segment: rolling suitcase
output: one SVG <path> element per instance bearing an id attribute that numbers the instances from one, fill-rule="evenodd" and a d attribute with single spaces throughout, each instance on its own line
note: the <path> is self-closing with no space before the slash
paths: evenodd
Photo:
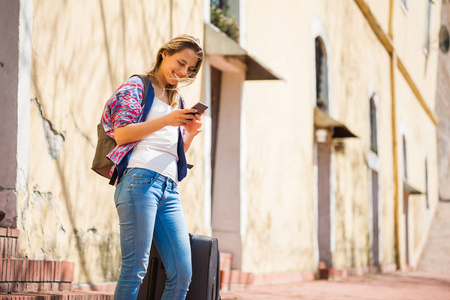
<path id="1" fill-rule="evenodd" d="M 190 238 L 192 257 L 192 262 L 193 274 L 191 283 L 185 300 L 220 300 L 220 258 L 217 238 L 192 234 L 190 234 Z M 161 299 L 164 289 L 166 278 L 164 267 L 154 244 L 152 245 L 147 273 L 140 288 L 137 300 L 157 300 Z"/>
<path id="2" fill-rule="evenodd" d="M 190 234 L 191 249 L 192 255 L 192 262 L 193 274 L 191 283 L 185 300 L 219 300 L 221 299 L 219 291 L 220 289 L 220 258 L 217 238 Z"/>
<path id="3" fill-rule="evenodd" d="M 157 300 L 161 299 L 165 286 L 166 277 L 164 268 L 163 264 L 154 244 L 152 243 L 149 260 L 148 266 L 147 273 L 140 287 L 138 295 L 137 300 Z"/>

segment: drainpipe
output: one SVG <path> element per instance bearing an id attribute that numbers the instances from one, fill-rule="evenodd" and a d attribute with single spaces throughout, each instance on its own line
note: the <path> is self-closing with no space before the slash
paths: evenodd
<path id="1" fill-rule="evenodd" d="M 393 9 L 395 0 L 390 0 L 389 13 L 389 23 L 388 34 L 385 33 L 370 9 L 365 0 L 354 0 L 371 27 L 374 33 L 377 37 L 388 53 L 390 58 L 391 93 L 391 110 L 392 114 L 391 118 L 392 128 L 393 158 L 394 193 L 394 221 L 395 243 L 395 257 L 397 270 L 401 268 L 400 235 L 400 225 L 399 221 L 400 215 L 399 190 L 398 173 L 397 141 L 396 136 L 397 131 L 396 124 L 396 105 L 395 82 L 395 71 L 397 66 L 398 60 L 393 41 Z"/>
<path id="2" fill-rule="evenodd" d="M 400 225 L 399 220 L 400 216 L 399 193 L 398 170 L 398 150 L 397 139 L 396 110 L 395 80 L 396 56 L 395 50 L 390 57 L 391 88 L 391 111 L 392 133 L 393 155 L 393 166 L 394 188 L 394 214 L 395 248 L 395 257 L 397 269 L 401 269 L 400 248 Z"/>
<path id="3" fill-rule="evenodd" d="M 397 135 L 396 112 L 395 74 L 397 57 L 394 45 L 390 54 L 390 62 L 391 84 L 391 113 L 392 133 L 393 155 L 393 166 L 394 188 L 394 221 L 395 243 L 395 257 L 396 265 L 397 269 L 401 269 L 401 265 L 400 240 L 400 225 L 399 221 L 400 217 L 399 191 L 398 172 L 398 154 Z M 388 34 L 393 44 L 393 11 L 394 0 L 390 0 L 389 13 L 389 30 Z"/>
<path id="4" fill-rule="evenodd" d="M 399 223 L 400 215 L 399 193 L 398 170 L 398 155 L 397 135 L 396 112 L 396 100 L 395 75 L 397 56 L 394 45 L 390 54 L 390 62 L 391 84 L 391 113 L 392 133 L 393 155 L 393 165 L 394 187 L 394 221 L 395 243 L 395 257 L 396 265 L 397 269 L 401 269 L 401 265 L 400 238 L 400 221 Z M 393 44 L 393 11 L 394 0 L 390 0 L 389 15 L 389 30 L 388 34 Z"/>

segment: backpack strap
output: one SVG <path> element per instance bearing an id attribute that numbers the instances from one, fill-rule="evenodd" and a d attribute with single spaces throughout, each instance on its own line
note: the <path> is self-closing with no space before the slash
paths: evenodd
<path id="1" fill-rule="evenodd" d="M 130 78 L 136 76 L 137 76 L 143 81 L 144 85 L 144 93 L 143 98 L 141 103 L 141 107 L 143 107 L 146 101 L 146 97 L 151 80 L 146 76 L 148 75 L 142 74 L 135 74 L 130 77 Z"/>
<path id="2" fill-rule="evenodd" d="M 151 83 L 150 79 L 144 74 L 136 74 L 129 77 L 131 78 L 137 76 L 143 81 L 144 85 L 144 92 L 143 97 L 141 101 L 141 107 L 143 111 L 143 119 L 145 120 L 146 115 L 148 114 L 149 108 L 147 107 L 146 106 L 144 111 L 144 106 L 146 102 L 148 93 L 148 90 Z M 115 185 L 115 183 L 118 177 L 120 171 L 122 176 L 124 169 L 123 167 L 127 165 L 131 151 L 130 151 L 124 159 L 126 160 L 126 164 L 120 163 L 119 165 L 121 166 L 116 166 L 114 169 L 113 173 L 109 182 L 110 185 Z M 152 102 L 153 98 L 148 101 Z M 118 169 L 119 167 L 120 169 L 119 171 Z"/>
<path id="3" fill-rule="evenodd" d="M 180 93 L 179 98 L 179 107 L 180 109 L 184 109 L 185 107 L 185 102 L 183 97 Z M 187 169 L 191 169 L 195 166 L 194 165 L 187 163 L 186 162 L 187 168 Z M 183 141 L 182 137 L 183 135 L 181 131 L 181 127 L 180 129 L 180 133 L 179 134 L 181 135 L 181 139 L 178 141 L 181 142 Z"/>
<path id="4" fill-rule="evenodd" d="M 180 94 L 179 95 L 179 107 L 180 109 L 184 109 L 185 107 L 184 97 Z"/>

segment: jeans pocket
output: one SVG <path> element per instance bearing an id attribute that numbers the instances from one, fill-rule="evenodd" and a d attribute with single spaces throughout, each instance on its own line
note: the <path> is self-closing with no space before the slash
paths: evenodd
<path id="1" fill-rule="evenodd" d="M 137 171 L 132 174 L 131 175 L 130 173 L 131 177 L 130 183 L 131 187 L 148 187 L 152 185 L 154 181 L 154 175 L 146 174 L 147 173 Z"/>

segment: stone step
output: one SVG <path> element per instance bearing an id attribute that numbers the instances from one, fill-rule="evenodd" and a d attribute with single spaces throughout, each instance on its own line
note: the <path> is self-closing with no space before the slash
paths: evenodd
<path id="1" fill-rule="evenodd" d="M 0 300 L 6 299 L 29 300 L 33 299 L 44 300 L 113 300 L 113 293 L 89 291 L 74 291 L 72 283 L 74 276 L 75 266 L 74 262 L 21 259 L 18 254 L 20 229 L 6 228 L 0 227 Z"/>
<path id="2" fill-rule="evenodd" d="M 72 262 L 60 261 L 36 260 L 8 258 L 0 258 L 0 282 L 73 282 L 75 263 Z"/>
<path id="3" fill-rule="evenodd" d="M 96 292 L 74 291 L 59 291 L 57 292 L 36 292 L 22 293 L 0 294 L 0 299 L 3 300 L 39 300 L 113 300 L 115 295 L 108 293 Z"/>
<path id="4" fill-rule="evenodd" d="M 220 289 L 223 290 L 229 290 L 230 288 L 231 267 L 232 259 L 232 254 L 230 253 L 220 252 Z"/>
<path id="5" fill-rule="evenodd" d="M 0 293 L 19 292 L 61 291 L 68 291 L 72 289 L 72 283 L 74 276 L 74 271 L 75 265 L 73 262 L 59 261 L 47 261 L 22 259 L 0 258 Z"/>

